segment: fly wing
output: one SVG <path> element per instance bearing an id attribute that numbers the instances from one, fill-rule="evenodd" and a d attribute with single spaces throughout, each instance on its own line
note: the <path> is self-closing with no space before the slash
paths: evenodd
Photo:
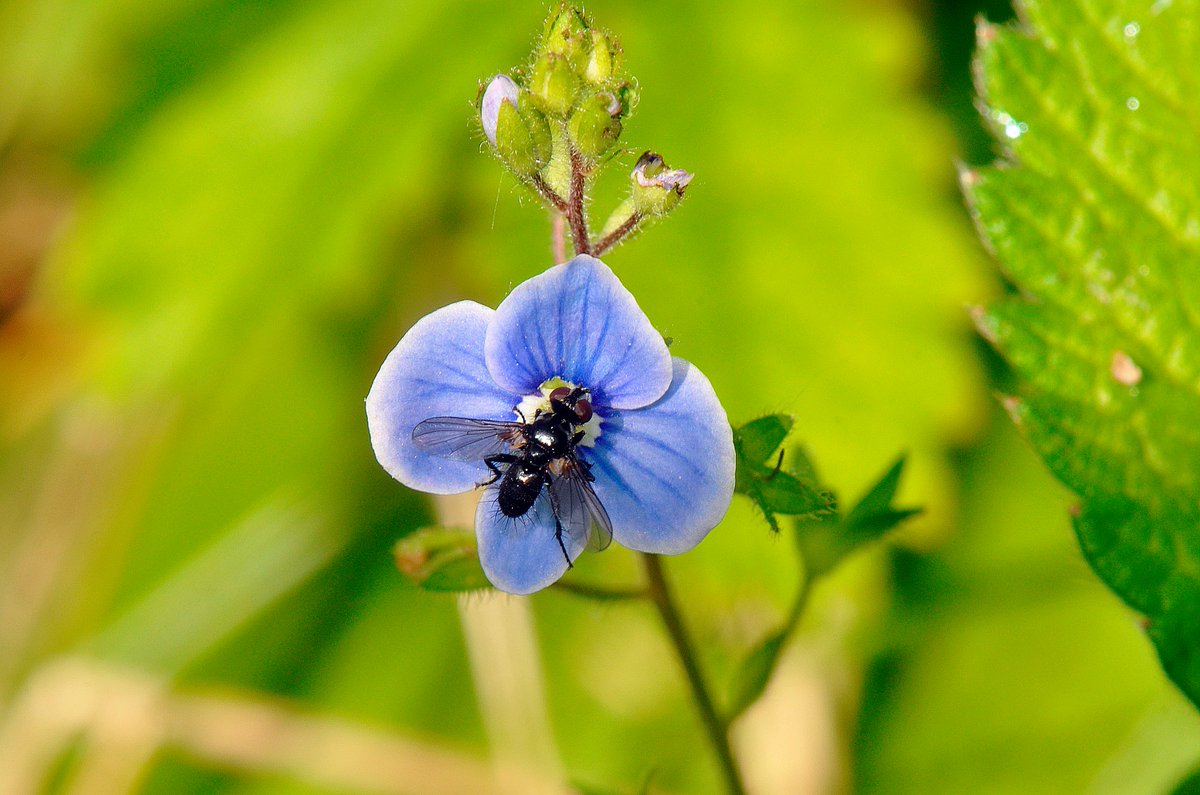
<path id="1" fill-rule="evenodd" d="M 552 506 L 566 534 L 570 537 L 585 544 L 590 551 L 600 551 L 608 547 L 612 539 L 612 525 L 606 510 L 591 486 L 591 478 L 585 465 L 581 464 L 575 456 L 563 458 L 561 474 L 551 477 L 549 488 Z"/>
<path id="2" fill-rule="evenodd" d="M 412 433 L 414 445 L 425 451 L 458 461 L 481 461 L 490 456 L 509 452 L 523 441 L 524 427 L 521 423 L 453 417 L 433 417 L 417 424 Z"/>

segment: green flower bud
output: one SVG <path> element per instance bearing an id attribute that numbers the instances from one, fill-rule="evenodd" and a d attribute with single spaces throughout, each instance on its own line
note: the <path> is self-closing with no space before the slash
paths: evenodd
<path id="1" fill-rule="evenodd" d="M 565 58 L 554 54 L 544 54 L 534 66 L 530 82 L 529 89 L 535 103 L 546 113 L 560 117 L 565 117 L 574 104 L 579 82 L 578 78 Z"/>
<path id="2" fill-rule="evenodd" d="M 644 214 L 661 215 L 673 208 L 683 196 L 686 188 L 695 175 L 681 169 L 668 169 L 662 157 L 655 153 L 647 151 L 640 157 L 631 174 L 632 186 L 631 198 L 637 211 Z"/>
<path id="3" fill-rule="evenodd" d="M 591 35 L 588 22 L 582 11 L 563 3 L 556 11 L 552 11 L 546 21 L 540 46 L 540 53 L 557 55 L 567 60 L 576 71 L 581 70 L 586 65 L 591 42 Z"/>
<path id="4" fill-rule="evenodd" d="M 577 151 L 587 159 L 594 160 L 604 154 L 620 136 L 622 129 L 621 117 L 622 105 L 616 95 L 610 92 L 601 92 L 590 97 L 577 108 L 568 121 L 568 132 Z"/>
<path id="5" fill-rule="evenodd" d="M 519 96 L 517 108 L 530 134 L 534 149 L 534 158 L 538 165 L 539 169 L 548 163 L 553 149 L 553 140 L 550 125 L 544 114 L 535 106 L 529 93 L 523 90 Z"/>
<path id="6" fill-rule="evenodd" d="M 507 101 L 500 104 L 497 117 L 496 132 L 496 148 L 502 158 L 513 171 L 521 175 L 531 175 L 539 168 L 535 156 L 535 145 L 527 125 L 514 105 Z"/>
<path id="7" fill-rule="evenodd" d="M 619 44 L 600 31 L 592 30 L 591 35 L 591 48 L 584 71 L 584 76 L 587 81 L 595 85 L 603 84 L 619 71 L 619 63 L 621 52 Z"/>

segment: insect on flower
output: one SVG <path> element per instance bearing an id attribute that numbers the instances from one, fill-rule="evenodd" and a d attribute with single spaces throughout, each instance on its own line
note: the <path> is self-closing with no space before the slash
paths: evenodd
<path id="1" fill-rule="evenodd" d="M 446 306 L 419 320 L 403 337 L 381 367 L 366 401 L 374 453 L 389 474 L 412 489 L 448 495 L 484 486 L 474 520 L 480 561 L 491 584 L 513 594 L 529 594 L 556 581 L 585 549 L 603 549 L 611 538 L 629 549 L 672 555 L 692 549 L 723 518 L 732 497 L 734 474 L 732 433 L 723 409 L 707 379 L 692 364 L 670 355 L 665 342 L 615 275 L 599 260 L 582 254 L 517 286 L 495 311 L 468 300 Z"/>
<path id="2" fill-rule="evenodd" d="M 595 481 L 590 465 L 580 458 L 575 449 L 587 433 L 581 428 L 594 417 L 586 388 L 555 387 L 547 397 L 549 409 L 538 408 L 531 419 L 526 420 L 519 407 L 513 407 L 522 418 L 520 423 L 453 417 L 436 417 L 420 422 L 413 430 L 413 441 L 420 449 L 461 461 L 481 459 L 492 473 L 492 478 L 477 485 L 488 486 L 498 482 L 497 505 L 504 516 L 514 520 L 524 517 L 538 499 L 548 499 L 554 522 L 554 536 L 569 567 L 573 564 L 563 541 L 564 532 L 571 538 L 584 540 L 589 550 L 604 550 L 612 540 L 612 522 L 590 483 Z"/>

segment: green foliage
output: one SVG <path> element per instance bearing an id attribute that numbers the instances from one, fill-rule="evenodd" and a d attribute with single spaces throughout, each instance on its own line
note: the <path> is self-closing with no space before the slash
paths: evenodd
<path id="1" fill-rule="evenodd" d="M 752 421 L 734 430 L 734 440 L 736 455 L 736 492 L 748 497 L 761 512 L 774 532 L 779 533 L 778 515 L 803 516 L 817 516 L 831 512 L 835 504 L 832 495 L 817 488 L 815 481 L 803 479 L 793 472 L 782 468 L 783 459 L 787 456 L 781 447 L 794 422 L 790 415 L 768 415 Z M 804 460 L 803 454 L 797 451 L 797 456 Z"/>
<path id="2" fill-rule="evenodd" d="M 1006 403 L 1014 419 L 1057 476 L 1083 499 L 1072 519 L 1084 554 L 1101 578 L 1148 621 L 1149 632 L 1169 676 L 1200 705 L 1200 481 L 1200 187 L 1200 117 L 1193 93 L 1200 71 L 1193 49 L 1200 8 L 1195 2 L 1145 4 L 1128 0 L 1066 3 L 1030 0 L 1022 5 L 1027 29 L 981 28 L 978 61 L 988 118 L 1011 163 L 963 176 L 979 227 L 1020 294 L 995 303 L 977 317 L 980 329 L 1011 362 L 1020 379 L 1020 395 Z"/>
<path id="3" fill-rule="evenodd" d="M 14 130 L 0 159 L 29 150 L 79 189 L 70 229 L 55 240 L 31 317 L 51 324 L 0 339 L 0 374 L 5 432 L 0 458 L 0 562 L 8 589 L 11 547 L 33 548 L 54 609 L 38 609 L 35 636 L 0 655 L 32 672 L 54 653 L 103 648 L 135 665 L 191 659 L 183 684 L 269 694 L 299 708 L 490 757 L 486 707 L 477 704 L 454 599 L 432 598 L 401 580 L 388 553 L 396 538 L 431 522 L 428 505 L 399 489 L 373 462 L 360 403 L 384 354 L 416 317 L 464 295 L 494 306 L 512 284 L 549 265 L 545 218 L 479 150 L 463 99 L 473 81 L 517 60 L 544 7 L 489 12 L 475 3 L 377 0 L 191 3 L 31 0 L 0 9 L 0 132 Z M 905 482 L 931 509 L 915 532 L 951 533 L 959 500 L 983 500 L 977 484 L 961 481 L 956 450 L 971 449 L 986 394 L 961 321 L 961 304 L 979 298 L 986 271 L 945 189 L 956 144 L 922 88 L 945 43 L 929 41 L 910 3 L 762 2 L 748 15 L 715 6 L 615 2 L 589 7 L 618 28 L 649 101 L 625 127 L 628 141 L 659 144 L 696 173 L 703 201 L 688 201 L 662 230 L 607 259 L 653 317 L 669 318 L 676 351 L 708 374 L 732 416 L 753 417 L 769 406 L 794 408 L 813 452 L 834 483 L 864 484 L 897 448 L 913 450 Z M 871 736 L 875 753 L 897 752 L 878 791 L 891 791 L 954 742 L 957 793 L 995 779 L 995 751 L 1022 739 L 1012 791 L 1051 792 L 1066 751 L 1081 783 L 1155 704 L 1142 659 L 1118 646 L 1125 624 L 1098 593 L 1054 601 L 1082 579 L 1056 568 L 1051 578 L 1012 559 L 977 600 L 933 588 L 906 603 L 905 627 L 951 615 L 956 631 L 915 638 L 901 698 L 869 692 L 890 714 Z M 636 792 L 652 767 L 664 792 L 716 792 L 669 652 L 637 603 L 602 605 L 551 593 L 533 604 L 552 722 L 567 771 L 615 791 Z M 797 576 L 784 539 L 761 531 L 761 519 L 739 499 L 720 531 L 671 565 L 711 671 L 731 672 L 746 651 L 728 617 L 769 637 Z M 844 671 L 861 669 L 884 628 L 872 622 L 894 597 L 883 585 L 881 559 L 863 555 L 827 585 L 852 621 L 814 622 L 812 642 L 829 651 L 832 672 L 812 676 L 844 716 L 863 698 Z M 198 757 L 188 748 L 157 754 L 143 792 L 315 793 L 283 771 Z M 1003 526 L 1015 507 L 1053 514 L 1057 496 L 1031 490 L 977 504 L 966 526 L 992 516 L 994 544 L 1032 529 Z M 594 581 L 636 580 L 629 556 L 616 549 L 581 560 L 576 575 Z M 246 521 L 289 492 L 306 496 L 298 517 L 269 528 Z M 610 172 L 614 204 L 628 193 L 627 175 L 640 151 L 615 148 Z M 1042 647 L 1088 666 L 1089 677 L 1055 676 Z M 1080 655 L 1065 642 L 1099 614 L 1105 622 Z M 1039 615 L 1035 633 L 1008 609 L 1013 581 L 1024 583 L 1019 615 Z M 88 755 L 122 745 L 89 730 Z M 79 555 L 56 567 L 54 549 L 65 538 Z M 1075 752 L 1085 730 L 1115 738 Z M 64 338 L 88 366 L 42 343 Z M 749 767 L 774 748 L 762 744 L 741 750 Z M 946 548 L 988 551 L 978 533 Z M 1009 451 L 991 461 L 1001 479 L 1017 456 Z"/>
<path id="4" fill-rule="evenodd" d="M 849 512 L 843 515 L 835 513 L 796 523 L 796 541 L 804 561 L 807 576 L 816 578 L 826 575 L 847 556 L 862 546 L 878 539 L 905 520 L 919 514 L 921 509 L 896 509 L 892 504 L 906 459 L 898 458 Z"/>
<path id="5" fill-rule="evenodd" d="M 797 483 L 794 493 L 821 495 L 824 506 L 821 510 L 804 512 L 795 519 L 795 541 L 803 569 L 803 580 L 782 625 L 759 642 L 736 669 L 729 692 L 729 713 L 736 717 L 762 696 L 772 676 L 783 648 L 801 620 L 814 582 L 828 574 L 849 555 L 862 546 L 881 537 L 888 531 L 921 511 L 914 509 L 895 509 L 892 504 L 904 465 L 904 457 L 898 459 L 867 492 L 863 498 L 845 515 L 838 511 L 835 495 L 819 487 L 815 469 L 805 452 L 799 448 L 794 451 L 794 472 L 785 483 Z M 768 415 L 745 425 L 734 432 L 740 473 L 743 458 L 771 456 L 782 443 L 792 426 L 792 418 L 786 415 Z M 753 478 L 749 495 L 769 519 L 773 530 L 779 531 L 770 509 L 785 514 L 757 489 L 759 479 Z M 785 473 L 775 470 L 765 475 L 773 480 Z"/>
<path id="6" fill-rule="evenodd" d="M 461 592 L 485 589 L 491 587 L 478 561 L 475 534 L 473 530 L 439 527 L 425 527 L 398 541 L 393 551 L 397 567 L 402 574 L 416 585 L 428 591 L 445 592 Z"/>
<path id="7" fill-rule="evenodd" d="M 1200 770 L 1196 770 L 1185 778 L 1172 792 L 1171 795 L 1200 795 Z"/>
<path id="8" fill-rule="evenodd" d="M 736 670 L 730 687 L 729 712 L 735 716 L 743 712 L 762 696 L 774 671 L 780 655 L 792 631 L 789 626 L 771 633 L 755 646 Z"/>

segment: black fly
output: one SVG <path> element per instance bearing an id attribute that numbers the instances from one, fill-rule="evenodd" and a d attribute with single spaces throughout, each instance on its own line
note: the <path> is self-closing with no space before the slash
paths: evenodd
<path id="1" fill-rule="evenodd" d="M 479 486 L 498 484 L 497 504 L 504 515 L 512 519 L 524 516 L 545 493 L 555 522 L 555 537 L 569 566 L 572 562 L 563 539 L 563 534 L 593 550 L 602 550 L 611 543 L 612 527 L 607 513 L 591 486 L 595 479 L 589 464 L 578 456 L 576 448 L 585 435 L 582 428 L 592 417 L 593 413 L 586 388 L 557 387 L 548 394 L 549 410 L 540 409 L 523 423 L 453 417 L 434 417 L 421 422 L 412 430 L 413 443 L 422 450 L 460 461 L 482 461 L 493 474 Z"/>

